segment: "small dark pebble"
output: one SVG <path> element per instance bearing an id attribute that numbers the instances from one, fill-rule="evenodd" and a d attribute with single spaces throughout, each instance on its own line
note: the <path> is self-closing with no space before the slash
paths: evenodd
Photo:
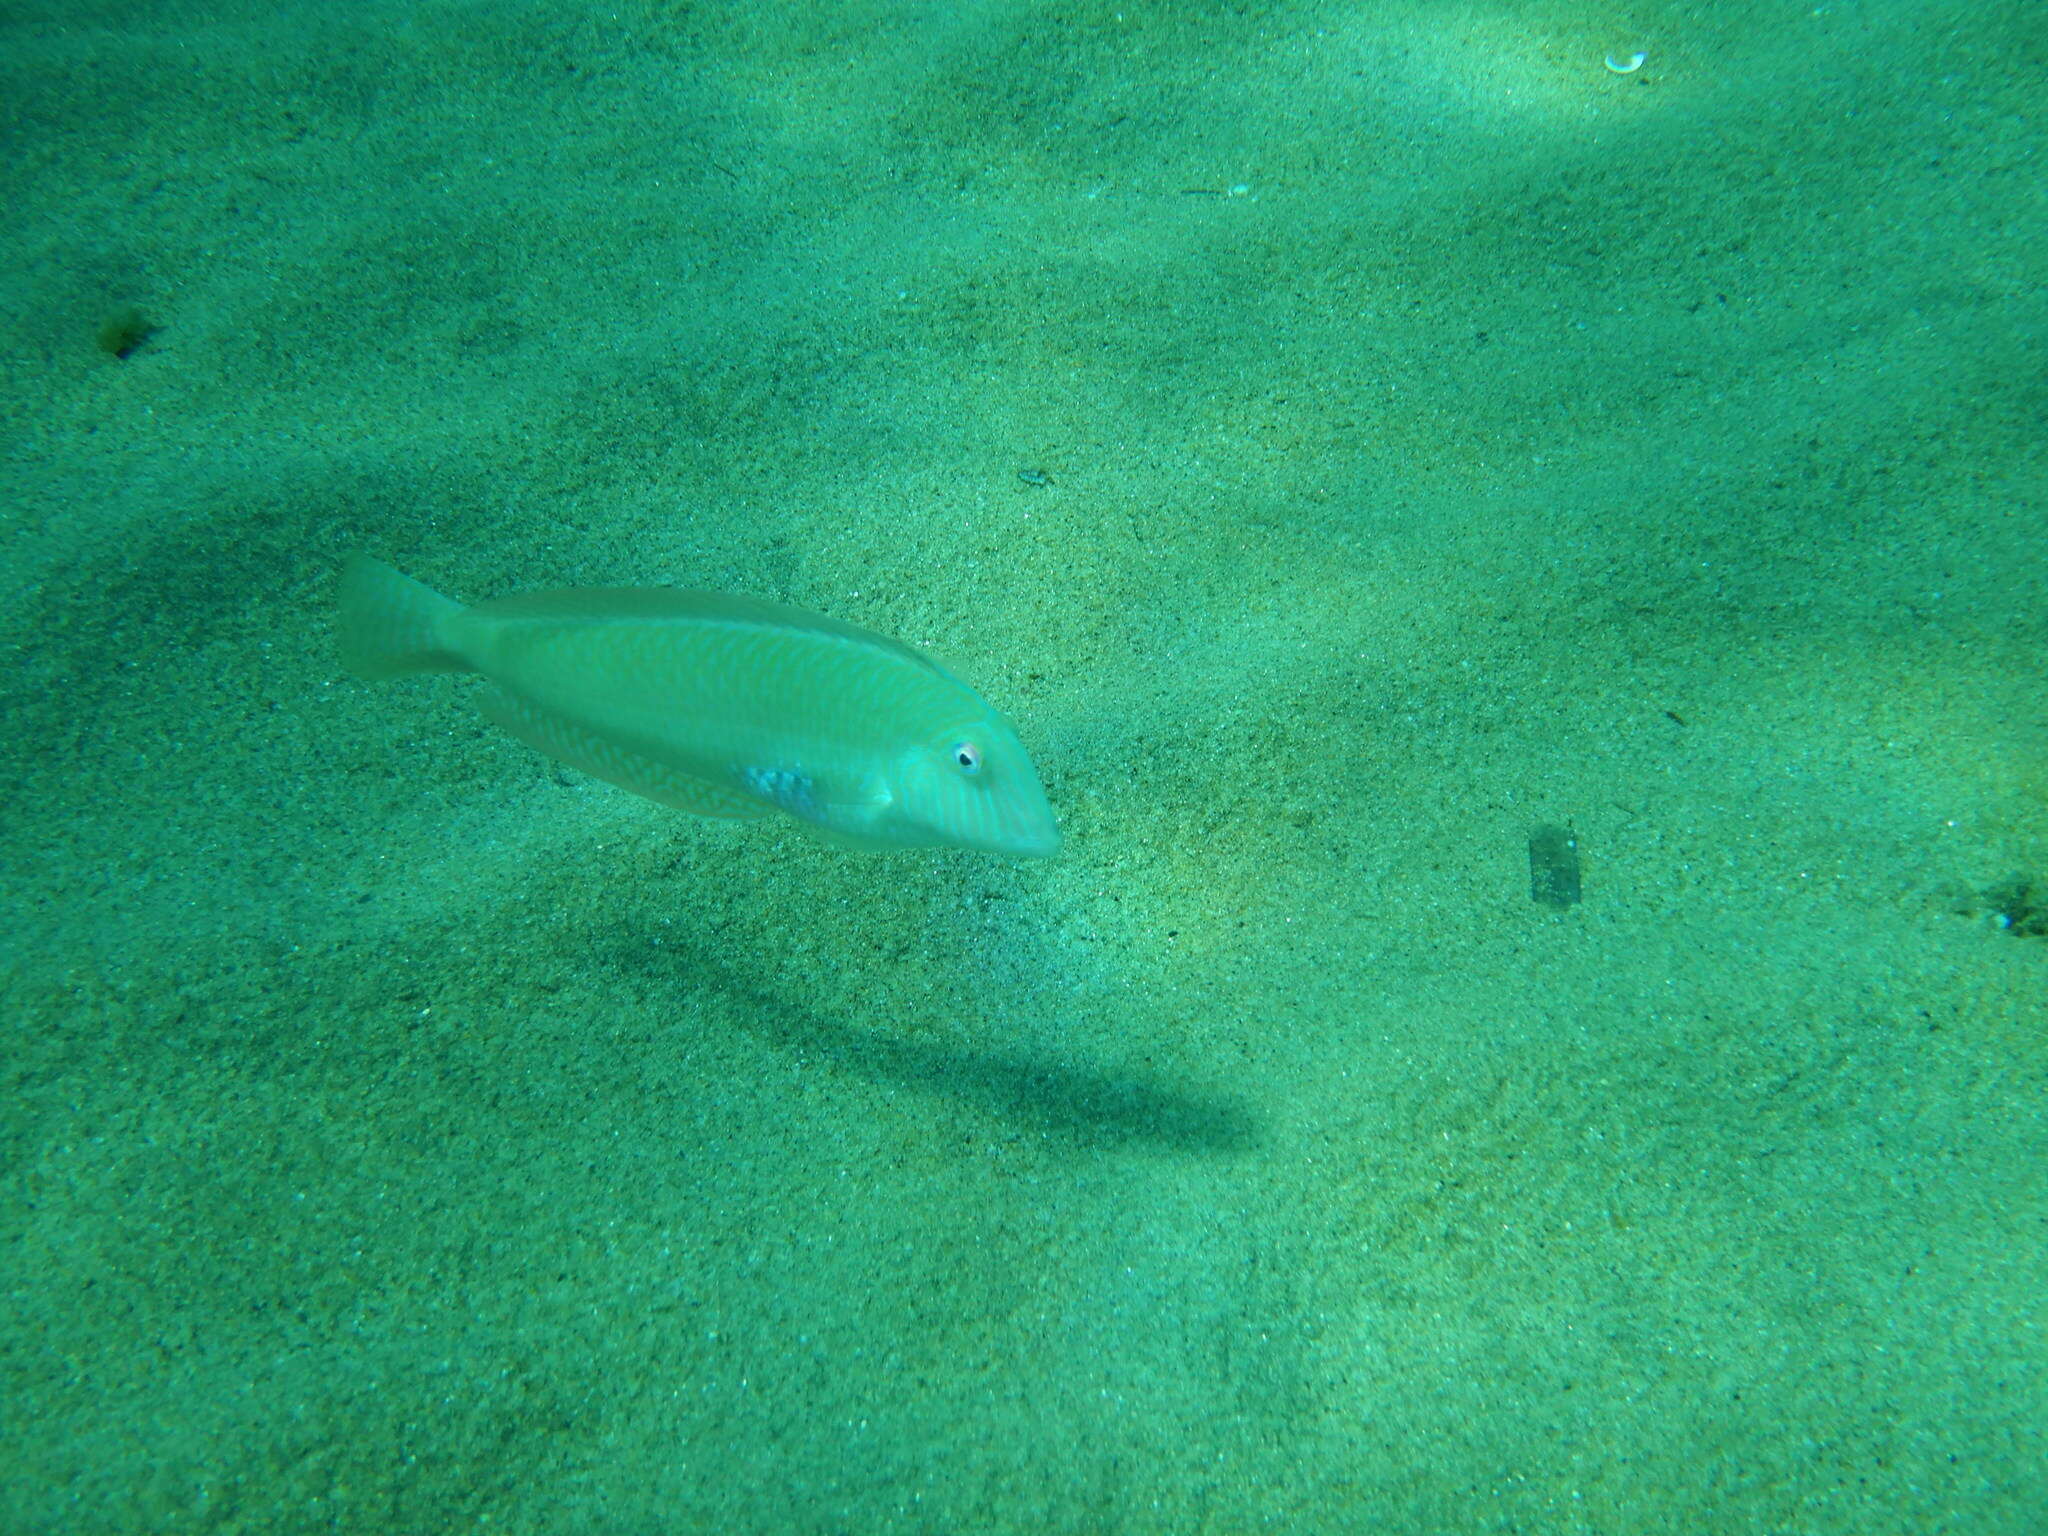
<path id="1" fill-rule="evenodd" d="M 2017 937 L 2048 937 L 2048 883 L 2041 883 L 2024 874 L 2015 874 L 1980 893 L 1983 902 L 1994 915 L 2000 927 Z"/>
<path id="2" fill-rule="evenodd" d="M 1581 873 L 1576 837 L 1568 828 L 1544 824 L 1532 830 L 1528 843 L 1531 878 L 1531 900 L 1561 910 L 1581 901 Z"/>
<path id="3" fill-rule="evenodd" d="M 103 320 L 96 333 L 96 342 L 100 349 L 118 359 L 125 360 L 142 347 L 159 329 L 138 306 L 129 305 L 116 311 Z"/>

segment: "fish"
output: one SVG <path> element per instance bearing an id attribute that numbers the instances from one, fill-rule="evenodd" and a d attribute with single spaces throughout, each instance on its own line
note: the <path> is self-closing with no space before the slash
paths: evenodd
<path id="1" fill-rule="evenodd" d="M 563 590 L 501 597 L 466 606 L 372 558 L 356 554 L 342 568 L 338 594 L 339 655 L 349 672 L 371 682 L 416 673 L 476 673 L 487 681 L 476 702 L 485 718 L 547 757 L 651 800 L 703 817 L 743 820 L 781 814 L 828 843 L 855 850 L 958 849 L 1021 857 L 1050 856 L 1061 836 L 1039 774 L 1013 726 L 971 687 L 912 646 L 836 619 L 752 597 L 668 588 Z"/>

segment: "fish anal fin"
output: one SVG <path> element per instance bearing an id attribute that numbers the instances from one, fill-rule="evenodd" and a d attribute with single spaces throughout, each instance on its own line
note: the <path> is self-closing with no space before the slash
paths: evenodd
<path id="1" fill-rule="evenodd" d="M 559 762 L 641 796 L 695 815 L 728 819 L 754 818 L 772 813 L 769 806 L 707 782 L 601 738 L 575 724 L 499 688 L 488 688 L 478 696 L 478 707 L 484 718 L 527 745 Z"/>

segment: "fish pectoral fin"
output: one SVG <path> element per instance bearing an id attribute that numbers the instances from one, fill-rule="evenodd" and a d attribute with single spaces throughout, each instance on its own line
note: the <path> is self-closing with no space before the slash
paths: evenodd
<path id="1" fill-rule="evenodd" d="M 861 796 L 839 798 L 818 806 L 814 815 L 801 818 L 812 833 L 824 842 L 843 849 L 866 852 L 899 851 L 908 844 L 901 827 L 893 828 L 886 836 L 876 831 L 895 798 L 885 789 L 878 787 Z"/>
<path id="2" fill-rule="evenodd" d="M 500 688 L 492 687 L 479 694 L 478 706 L 485 719 L 550 758 L 646 798 L 695 815 L 729 819 L 756 818 L 770 813 L 770 808 L 750 798 L 736 794 L 616 744 Z"/>

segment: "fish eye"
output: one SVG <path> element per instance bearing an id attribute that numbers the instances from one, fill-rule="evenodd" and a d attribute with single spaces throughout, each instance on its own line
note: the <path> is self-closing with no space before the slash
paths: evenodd
<path id="1" fill-rule="evenodd" d="M 978 746 L 970 741 L 961 741 L 951 749 L 954 760 L 961 770 L 970 774 L 975 772 L 980 768 L 982 761 L 982 754 Z"/>

